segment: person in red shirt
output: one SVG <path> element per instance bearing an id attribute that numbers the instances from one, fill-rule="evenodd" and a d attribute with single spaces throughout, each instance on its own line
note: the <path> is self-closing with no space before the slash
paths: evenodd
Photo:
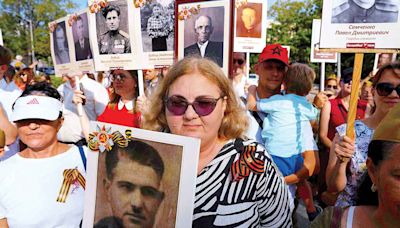
<path id="1" fill-rule="evenodd" d="M 136 104 L 136 99 L 138 95 L 138 80 L 137 71 L 117 70 L 113 70 L 111 74 L 112 85 L 113 89 L 110 95 L 110 101 L 102 115 L 98 117 L 97 121 L 132 127 L 140 128 L 141 112 L 137 111 Z"/>

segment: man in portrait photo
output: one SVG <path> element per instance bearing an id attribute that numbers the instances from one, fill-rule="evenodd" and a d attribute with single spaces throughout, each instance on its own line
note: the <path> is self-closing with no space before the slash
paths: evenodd
<path id="1" fill-rule="evenodd" d="M 160 185 L 164 171 L 164 163 L 157 150 L 148 144 L 137 140 L 130 140 L 127 147 L 119 147 L 117 143 L 113 147 L 111 151 L 106 152 L 106 156 L 105 160 L 106 166 L 106 176 L 103 181 L 107 199 L 111 207 L 112 215 L 101 219 L 94 227 L 97 228 L 144 227 L 153 227 L 158 209 L 165 196 L 164 192 L 160 191 Z"/>
<path id="2" fill-rule="evenodd" d="M 88 34 L 87 26 L 84 22 L 82 17 L 78 16 L 76 21 L 72 26 L 75 31 L 76 35 L 75 42 L 75 51 L 76 61 L 84 60 L 88 59 L 92 59 L 92 54 L 89 41 Z"/>
<path id="3" fill-rule="evenodd" d="M 128 33 L 124 32 L 125 31 L 120 30 L 120 13 L 121 13 L 120 9 L 117 5 L 113 5 L 111 1 L 106 7 L 102 9 L 102 15 L 104 16 L 107 29 L 105 33 L 100 36 L 99 43 L 99 50 L 100 54 L 116 54 L 131 53 L 131 48 Z"/>
<path id="4" fill-rule="evenodd" d="M 398 20 L 399 0 L 335 0 L 333 5 L 332 14 L 332 23 L 396 23 Z"/>
<path id="5" fill-rule="evenodd" d="M 261 31 L 262 27 L 261 22 L 262 14 L 261 10 L 262 8 L 262 4 L 258 3 L 248 3 L 244 5 L 237 9 L 237 19 L 236 36 L 238 37 L 242 37 L 261 38 Z"/>
<path id="6" fill-rule="evenodd" d="M 54 48 L 54 52 L 56 61 L 56 64 L 61 64 L 70 63 L 69 50 L 65 27 L 65 22 L 60 22 L 53 33 Z"/>
<path id="7" fill-rule="evenodd" d="M 203 58 L 208 58 L 217 63 L 221 68 L 223 65 L 223 43 L 219 42 L 211 41 L 210 38 L 212 34 L 214 29 L 211 17 L 202 15 L 195 18 L 194 29 L 197 38 L 197 42 L 189 46 L 184 48 L 184 57 L 193 56 L 200 56 Z"/>

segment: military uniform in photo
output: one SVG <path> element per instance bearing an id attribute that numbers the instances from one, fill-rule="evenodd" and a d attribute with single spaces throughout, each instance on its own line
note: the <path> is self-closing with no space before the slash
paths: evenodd
<path id="1" fill-rule="evenodd" d="M 118 31 L 108 31 L 105 33 L 100 37 L 99 46 L 99 50 L 100 54 L 116 54 L 131 53 L 131 50 L 129 38 L 128 34 L 120 30 L 116 30 Z"/>
<path id="2" fill-rule="evenodd" d="M 332 23 L 396 23 L 398 20 L 399 0 L 376 0 L 372 7 L 365 9 L 356 4 L 353 0 L 342 0 L 341 4 L 333 8 L 332 13 Z"/>

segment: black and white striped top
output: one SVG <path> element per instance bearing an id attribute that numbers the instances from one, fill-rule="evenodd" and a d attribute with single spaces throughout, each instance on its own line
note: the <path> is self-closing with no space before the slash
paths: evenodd
<path id="1" fill-rule="evenodd" d="M 235 149 L 234 140 L 231 140 L 223 147 L 219 153 L 202 171 L 197 177 L 193 223 L 193 227 L 292 227 L 290 202 L 288 190 L 281 175 L 273 163 L 271 158 L 262 145 L 257 145 L 257 153 L 263 155 L 261 159 L 265 159 L 264 168 L 265 172 L 262 174 L 257 174 L 252 172 L 249 176 L 238 181 L 233 181 L 230 169 L 233 163 L 239 158 L 240 152 Z M 245 146 L 251 143 L 256 143 L 252 140 L 248 140 L 243 142 Z"/>

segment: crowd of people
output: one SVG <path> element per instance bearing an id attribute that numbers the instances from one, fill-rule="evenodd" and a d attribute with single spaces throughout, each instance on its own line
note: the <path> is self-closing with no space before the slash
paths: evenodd
<path id="1" fill-rule="evenodd" d="M 355 125 L 355 140 L 346 136 L 346 124 L 350 101 L 353 68 L 345 69 L 339 78 L 332 74 L 326 81 L 326 91 L 320 92 L 312 99 L 308 99 L 316 76 L 314 70 L 306 64 L 296 63 L 290 64 L 286 49 L 279 44 L 269 44 L 264 48 L 254 68 L 259 78 L 258 85 L 250 85 L 246 79 L 246 54 L 233 53 L 233 75 L 225 75 L 218 64 L 206 58 L 186 57 L 168 68 L 144 71 L 145 93 L 139 96 L 137 71 L 117 69 L 94 77 L 90 75 L 65 75 L 65 82 L 55 89 L 49 80 L 35 75 L 31 68 L 23 68 L 17 72 L 11 65 L 12 52 L 0 45 L 0 131 L 4 133 L 4 148 L 0 148 L 0 227 L 79 227 L 83 217 L 83 202 L 85 191 L 87 144 L 89 136 L 89 121 L 97 121 L 197 138 L 201 140 L 196 181 L 192 227 L 298 227 L 295 214 L 299 201 L 303 201 L 312 227 L 396 227 L 400 221 L 399 203 L 400 167 L 400 62 L 393 62 L 383 65 L 360 86 L 360 99 L 358 103 Z M 152 226 L 159 207 L 147 215 L 145 202 L 132 200 L 126 212 L 150 217 L 146 220 L 128 219 L 116 212 L 112 217 L 99 221 L 96 227 L 129 227 L 133 225 Z M 135 167 L 129 165 L 129 170 L 150 170 L 158 176 L 154 189 L 159 189 L 164 169 L 162 158 L 155 152 L 155 158 L 145 159 L 131 147 L 130 152 L 115 152 L 123 165 L 127 156 L 135 162 Z M 113 181 L 122 165 L 107 169 L 109 186 Z M 164 197 L 162 190 L 157 190 L 159 206 Z M 74 176 L 77 181 L 69 185 L 68 176 Z M 71 186 L 75 194 L 68 194 Z"/>

